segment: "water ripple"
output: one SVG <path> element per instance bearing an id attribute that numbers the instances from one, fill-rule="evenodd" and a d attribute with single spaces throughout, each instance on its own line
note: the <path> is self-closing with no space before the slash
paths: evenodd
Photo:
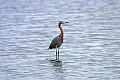
<path id="1" fill-rule="evenodd" d="M 111 1 L 103 0 L 67 0 L 63 1 L 55 0 L 51 1 L 45 0 L 19 0 L 15 2 L 12 0 L 6 0 L 8 1 L 0 0 L 0 13 L 1 11 L 0 18 L 0 79 L 3 80 L 39 80 L 43 79 L 50 80 L 107 80 L 105 79 L 112 80 L 116 80 L 120 79 L 120 51 L 120 36 L 119 38 L 120 30 L 120 14 L 119 16 L 120 10 L 120 0 L 109 0 Z M 65 33 L 64 38 L 64 42 L 60 49 L 60 58 L 62 61 L 61 66 L 56 66 L 50 62 L 51 59 L 55 59 L 55 50 L 47 50 L 49 45 L 51 41 L 55 36 L 59 35 L 58 21 L 61 20 L 67 21 L 71 22 L 67 25 L 63 25 L 64 33 Z"/>

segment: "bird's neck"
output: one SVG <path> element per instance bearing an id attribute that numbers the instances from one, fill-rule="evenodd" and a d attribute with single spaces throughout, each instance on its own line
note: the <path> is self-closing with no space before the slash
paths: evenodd
<path id="1" fill-rule="evenodd" d="M 61 32 L 60 37 L 61 42 L 63 43 L 63 39 L 64 35 L 63 30 L 61 26 L 63 25 L 61 24 L 57 25 L 59 26 Z"/>

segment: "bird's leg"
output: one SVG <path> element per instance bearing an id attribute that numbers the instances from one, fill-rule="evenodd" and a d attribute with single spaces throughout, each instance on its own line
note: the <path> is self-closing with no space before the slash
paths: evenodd
<path id="1" fill-rule="evenodd" d="M 58 49 L 58 61 L 59 59 L 59 47 Z"/>
<path id="2" fill-rule="evenodd" d="M 56 61 L 57 59 L 57 47 L 56 49 Z"/>

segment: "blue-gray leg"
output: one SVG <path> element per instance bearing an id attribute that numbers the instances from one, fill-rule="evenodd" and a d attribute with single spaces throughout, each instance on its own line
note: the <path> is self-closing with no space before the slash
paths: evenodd
<path id="1" fill-rule="evenodd" d="M 57 47 L 56 50 L 56 61 L 57 59 L 57 55 L 58 57 L 57 52 Z"/>
<path id="2" fill-rule="evenodd" d="M 58 61 L 59 59 L 59 47 L 58 49 Z"/>

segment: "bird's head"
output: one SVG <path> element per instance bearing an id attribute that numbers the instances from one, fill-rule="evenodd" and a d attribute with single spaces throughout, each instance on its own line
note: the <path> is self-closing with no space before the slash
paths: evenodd
<path id="1" fill-rule="evenodd" d="M 60 21 L 59 24 L 62 24 L 69 23 L 69 22 Z"/>

